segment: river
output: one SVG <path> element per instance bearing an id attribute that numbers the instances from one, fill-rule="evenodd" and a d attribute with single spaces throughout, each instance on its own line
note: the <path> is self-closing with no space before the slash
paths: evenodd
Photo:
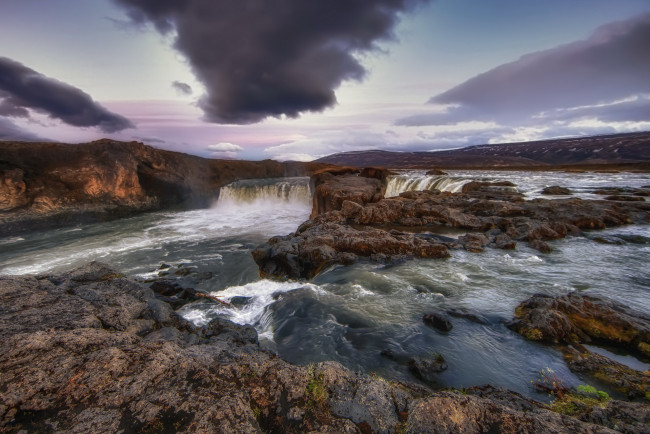
<path id="1" fill-rule="evenodd" d="M 105 261 L 133 279 L 143 281 L 168 273 L 183 285 L 203 290 L 227 300 L 235 299 L 240 307 L 233 309 L 200 301 L 183 307 L 178 313 L 200 325 L 219 315 L 257 328 L 262 344 L 289 361 L 304 364 L 335 359 L 351 369 L 376 374 L 389 379 L 416 381 L 407 367 L 379 355 L 385 349 L 429 358 L 442 353 L 449 367 L 435 380 L 438 387 L 462 387 L 490 383 L 541 399 L 531 385 L 543 368 L 550 368 L 570 386 L 585 382 L 571 374 L 557 350 L 524 340 L 505 326 L 518 303 L 536 293 L 559 295 L 577 291 L 607 296 L 644 312 L 650 311 L 650 225 L 635 225 L 601 231 L 606 235 L 636 241 L 602 245 L 586 238 L 568 238 L 551 242 L 554 252 L 544 255 L 520 243 L 515 251 L 489 249 L 479 254 L 453 250 L 451 259 L 415 260 L 389 265 L 366 263 L 330 268 L 309 282 L 261 280 L 249 251 L 272 236 L 289 234 L 310 217 L 311 201 L 308 177 L 283 179 L 240 181 L 222 189 L 219 200 L 209 209 L 150 213 L 126 219 L 33 233 L 0 239 L 0 272 L 7 274 L 33 274 L 66 269 L 93 260 Z M 416 188 L 440 188 L 455 192 L 470 180 L 512 181 L 528 199 L 539 197 L 544 186 L 557 185 L 571 188 L 578 198 L 598 198 L 592 191 L 605 187 L 639 187 L 650 184 L 649 174 L 463 171 L 451 173 L 448 177 L 427 177 L 421 172 L 406 172 L 389 180 L 389 194 Z M 479 316 L 481 322 L 452 317 L 454 328 L 448 333 L 440 333 L 422 323 L 422 314 L 450 309 L 463 310 Z"/>

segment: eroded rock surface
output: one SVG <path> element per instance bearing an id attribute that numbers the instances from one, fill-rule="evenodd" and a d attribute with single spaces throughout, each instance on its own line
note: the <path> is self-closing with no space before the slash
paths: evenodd
<path id="1" fill-rule="evenodd" d="M 498 185 L 487 183 L 474 183 L 468 187 L 466 193 L 443 193 L 435 191 L 407 192 L 397 197 L 385 198 L 374 202 L 375 180 L 356 177 L 364 186 L 374 186 L 368 190 L 362 189 L 359 196 L 327 196 L 337 198 L 331 211 L 324 212 L 319 205 L 319 215 L 303 224 L 295 233 L 282 237 L 274 237 L 252 253 L 263 275 L 272 277 L 311 278 L 331 264 L 350 264 L 362 258 L 380 261 L 389 261 L 405 257 L 438 258 L 447 257 L 449 249 L 463 248 L 473 252 L 480 252 L 487 248 L 513 249 L 521 241 L 544 253 L 552 252 L 552 248 L 546 241 L 564 238 L 569 235 L 582 235 L 582 230 L 601 229 L 636 222 L 641 223 L 650 221 L 650 202 L 620 203 L 574 199 L 545 200 L 541 199 L 526 201 L 508 185 Z M 442 228 L 466 229 L 467 234 L 455 239 L 435 234 Z M 331 181 L 335 187 L 341 186 L 338 177 L 331 175 Z M 324 188 L 331 184 L 327 181 L 320 185 Z M 355 179 L 347 176 L 342 179 Z"/>
<path id="2" fill-rule="evenodd" d="M 650 317 L 611 300 L 585 295 L 571 293 L 565 296 L 555 297 L 536 295 L 525 301 L 517 307 L 514 319 L 508 326 L 528 339 L 551 344 L 560 344 L 569 368 L 574 372 L 588 375 L 613 387 L 631 398 L 647 398 L 650 390 L 650 372 L 638 371 L 599 354 L 592 353 L 582 345 L 588 343 L 602 344 L 624 350 L 643 358 L 650 359 Z"/>
<path id="3" fill-rule="evenodd" d="M 609 432 L 602 427 L 555 414 L 544 405 L 502 390 L 498 396 L 467 396 L 457 392 L 434 393 L 420 386 L 396 383 L 349 371 L 338 363 L 328 362 L 309 367 L 294 366 L 259 348 L 254 328 L 219 319 L 199 329 L 178 316 L 166 303 L 156 299 L 150 288 L 131 282 L 106 265 L 93 263 L 67 273 L 32 277 L 0 276 L 0 400 L 0 429 L 4 432 L 287 432 L 355 433 L 433 432 L 456 432 L 460 429 L 492 428 L 496 432 L 514 432 L 515 427 L 534 428 L 545 427 L 544 432 Z"/>

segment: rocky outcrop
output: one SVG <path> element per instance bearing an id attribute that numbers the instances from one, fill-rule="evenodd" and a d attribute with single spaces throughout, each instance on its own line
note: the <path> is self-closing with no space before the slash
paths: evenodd
<path id="1" fill-rule="evenodd" d="M 192 208 L 209 206 L 219 195 L 219 187 L 239 179 L 306 175 L 319 164 L 283 163 L 268 160 L 260 162 L 213 160 L 153 148 L 137 142 L 126 143 L 106 140 L 99 141 L 77 145 L 50 143 L 0 142 L 0 236 L 31 230 L 116 218 L 140 212 L 172 207 Z"/>
<path id="2" fill-rule="evenodd" d="M 469 251 L 480 252 L 489 247 L 512 249 L 521 241 L 546 254 L 552 250 L 547 241 L 563 238 L 569 235 L 581 235 L 583 230 L 599 229 L 650 220 L 650 203 L 618 203 L 569 199 L 524 201 L 511 185 L 497 185 L 489 183 L 471 183 L 464 193 L 443 193 L 435 191 L 407 192 L 397 197 L 385 198 L 375 202 L 376 180 L 351 176 L 337 177 L 329 175 L 318 185 L 324 193 L 321 197 L 332 199 L 321 204 L 315 196 L 314 213 L 320 214 L 305 223 L 294 233 L 283 237 L 275 237 L 252 252 L 263 276 L 286 278 L 311 278 L 331 264 L 351 264 L 362 258 L 384 262 L 406 257 L 439 258 L 448 256 L 448 249 L 464 248 Z M 441 227 L 463 229 L 469 233 L 454 239 L 434 234 Z M 364 187 L 355 191 L 358 184 Z"/>
<path id="3" fill-rule="evenodd" d="M 437 432 L 472 432 L 491 427 L 493 432 L 513 432 L 518 427 L 554 432 L 610 432 L 602 427 L 553 413 L 546 406 L 506 391 L 476 396 L 452 392 L 434 393 L 420 386 L 392 382 L 349 371 L 338 363 L 328 362 L 308 367 L 294 366 L 259 348 L 255 329 L 218 319 L 199 329 L 178 316 L 167 304 L 156 299 L 150 288 L 133 283 L 109 267 L 96 262 L 64 274 L 23 277 L 0 276 L 0 396 L 0 429 L 4 432 L 290 432 L 352 433 Z"/>
<path id="4" fill-rule="evenodd" d="M 533 340 L 549 343 L 582 344 L 594 341 L 635 352 L 650 357 L 650 317 L 611 300 L 575 293 L 570 293 L 564 296 L 555 297 L 536 295 L 523 302 L 517 307 L 515 317 L 511 324 L 512 329 Z"/>
<path id="5" fill-rule="evenodd" d="M 572 194 L 570 189 L 555 185 L 557 186 L 552 186 L 546 187 L 542 190 L 542 194 L 547 195 L 570 195 Z"/>
<path id="6" fill-rule="evenodd" d="M 335 222 L 329 222 L 320 217 L 305 223 L 293 234 L 282 237 L 273 237 L 265 244 L 253 250 L 252 255 L 259 267 L 261 275 L 276 278 L 312 278 L 329 266 L 338 264 L 349 265 L 355 263 L 361 258 L 366 258 L 380 262 L 388 262 L 407 257 L 440 258 L 449 256 L 447 248 L 438 238 L 397 231 L 389 231 L 368 227 L 357 229 L 351 226 Z M 346 200 L 346 204 L 353 203 Z"/>
<path id="7" fill-rule="evenodd" d="M 650 387 L 650 372 L 642 372 L 628 367 L 599 354 L 592 353 L 582 345 L 589 343 L 600 344 L 630 352 L 640 357 L 650 358 L 650 317 L 611 300 L 585 295 L 571 293 L 565 296 L 555 297 L 536 295 L 517 306 L 514 319 L 508 326 L 528 339 L 549 344 L 560 344 L 569 368 L 575 372 L 588 375 L 610 385 L 630 397 L 645 397 Z"/>
<path id="8" fill-rule="evenodd" d="M 337 176 L 329 172 L 320 173 L 313 176 L 311 181 L 314 187 L 312 215 L 312 218 L 330 211 L 340 210 L 346 200 L 361 205 L 382 199 L 385 191 L 384 183 L 382 181 L 383 172 L 377 169 L 373 170 L 364 169 L 364 176 L 354 174 Z"/>

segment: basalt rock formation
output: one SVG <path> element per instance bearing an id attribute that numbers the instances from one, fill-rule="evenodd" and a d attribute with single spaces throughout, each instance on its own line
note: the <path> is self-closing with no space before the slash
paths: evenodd
<path id="1" fill-rule="evenodd" d="M 504 390 L 469 389 L 465 394 L 454 392 L 433 392 L 421 386 L 395 383 L 351 372 L 336 362 L 325 362 L 312 367 L 295 366 L 258 347 L 255 329 L 218 319 L 199 329 L 178 316 L 167 304 L 157 299 L 149 288 L 132 282 L 105 265 L 93 263 L 65 274 L 35 276 L 0 276 L 0 373 L 0 429 L 4 432 L 289 432 L 352 433 L 437 432 L 567 432 L 588 433 L 613 432 L 606 428 L 552 412 L 545 405 Z"/>
<path id="2" fill-rule="evenodd" d="M 179 153 L 156 149 L 137 142 L 118 142 L 106 139 L 78 145 L 51 143 L 0 142 L 0 236 L 19 233 L 23 231 L 117 218 L 135 213 L 172 207 L 195 208 L 208 206 L 218 197 L 219 187 L 239 179 L 303 176 L 325 165 L 296 163 L 281 163 L 269 160 L 257 162 L 206 159 Z"/>
<path id="3" fill-rule="evenodd" d="M 363 258 L 383 262 L 409 257 L 430 258 L 442 258 L 449 255 L 449 250 L 461 248 L 478 253 L 489 247 L 513 250 L 518 242 L 526 242 L 533 248 L 545 253 L 553 250 L 547 241 L 563 238 L 569 235 L 581 235 L 583 230 L 600 229 L 636 222 L 645 223 L 650 222 L 650 202 L 634 202 L 592 201 L 577 199 L 548 200 L 540 199 L 525 201 L 511 183 L 470 182 L 463 187 L 463 193 L 443 193 L 435 191 L 406 192 L 397 197 L 378 199 L 380 188 L 376 179 L 347 174 L 340 176 L 328 175 L 319 179 L 314 201 L 313 218 L 301 225 L 295 233 L 282 237 L 274 237 L 252 252 L 263 276 L 282 278 L 311 278 L 330 265 L 339 264 L 349 265 Z M 466 234 L 455 239 L 435 234 L 442 228 L 466 230 Z"/>
<path id="4" fill-rule="evenodd" d="M 586 349 L 582 344 L 595 343 L 623 350 L 650 360 L 650 317 L 642 313 L 608 299 L 573 293 L 564 296 L 556 297 L 536 295 L 523 302 L 517 307 L 514 318 L 509 327 L 531 340 L 552 344 L 561 344 L 569 368 L 578 373 L 586 374 L 611 385 L 631 398 L 638 397 L 647 397 L 650 390 L 650 372 L 637 371 L 599 354 L 595 354 Z"/>

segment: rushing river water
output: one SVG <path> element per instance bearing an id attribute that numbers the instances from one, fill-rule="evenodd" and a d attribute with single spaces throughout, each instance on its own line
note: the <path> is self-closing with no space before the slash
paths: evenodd
<path id="1" fill-rule="evenodd" d="M 443 355 L 449 367 L 438 378 L 438 385 L 460 387 L 489 383 L 539 398 L 530 384 L 543 368 L 551 368 L 570 385 L 583 382 L 568 371 L 559 351 L 527 341 L 505 327 L 517 304 L 536 293 L 559 295 L 574 290 L 609 296 L 641 311 L 650 312 L 650 243 L 650 225 L 607 229 L 603 235 L 638 235 L 637 243 L 599 244 L 585 238 L 569 238 L 552 242 L 554 252 L 544 255 L 520 243 L 515 251 L 490 249 L 478 254 L 455 250 L 446 260 L 414 260 L 391 265 L 365 263 L 329 269 L 309 282 L 278 282 L 261 279 L 249 251 L 272 236 L 288 234 L 309 217 L 311 205 L 308 177 L 281 180 L 241 181 L 222 189 L 220 199 L 211 209 L 177 212 L 158 212 L 116 221 L 41 232 L 0 239 L 0 273 L 13 274 L 39 273 L 69 268 L 92 260 L 105 261 L 136 280 L 146 280 L 168 271 L 170 278 L 179 272 L 182 285 L 204 290 L 229 301 L 236 297 L 241 307 L 234 310 L 203 302 L 186 305 L 179 313 L 200 325 L 219 315 L 257 327 L 262 344 L 290 361 L 303 364 L 336 359 L 351 369 L 374 373 L 389 378 L 417 381 L 404 366 L 379 355 L 385 349 L 417 356 Z M 455 190 L 471 179 L 510 180 L 529 198 L 538 197 L 545 186 L 559 185 L 571 188 L 578 197 L 593 198 L 594 189 L 617 186 L 639 187 L 650 184 L 649 174 L 542 173 L 544 172 L 455 172 L 449 177 L 427 177 L 420 173 L 407 173 L 388 180 L 391 194 L 414 188 L 438 188 Z M 452 317 L 454 328 L 446 335 L 424 325 L 421 319 L 424 313 L 462 308 L 481 318 L 481 323 Z M 172 265 L 167 271 L 160 270 L 161 263 Z"/>

